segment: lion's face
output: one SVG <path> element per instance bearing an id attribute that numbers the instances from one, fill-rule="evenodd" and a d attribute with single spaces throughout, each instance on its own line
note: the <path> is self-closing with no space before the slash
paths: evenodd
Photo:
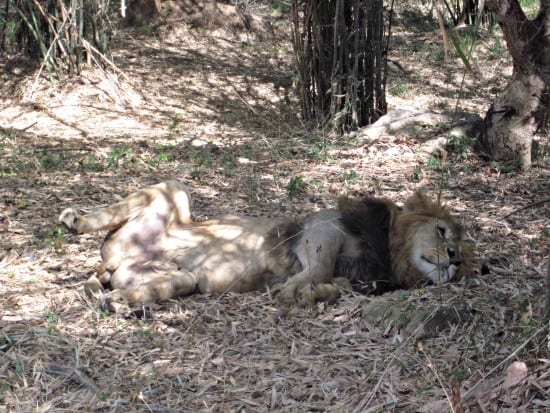
<path id="1" fill-rule="evenodd" d="M 411 287 L 423 281 L 430 281 L 435 284 L 442 284 L 454 279 L 458 279 L 472 271 L 472 247 L 464 240 L 462 227 L 447 207 L 442 206 L 419 193 L 415 193 L 405 204 L 404 211 L 396 216 L 390 232 L 390 247 L 392 258 L 392 267 L 397 283 L 404 286 Z"/>
<path id="2" fill-rule="evenodd" d="M 417 226 L 416 230 L 412 237 L 412 248 L 410 252 L 410 261 L 423 276 L 435 284 L 445 283 L 451 280 L 454 276 L 461 263 L 461 234 L 456 232 L 456 225 L 451 225 L 445 221 L 431 218 Z"/>

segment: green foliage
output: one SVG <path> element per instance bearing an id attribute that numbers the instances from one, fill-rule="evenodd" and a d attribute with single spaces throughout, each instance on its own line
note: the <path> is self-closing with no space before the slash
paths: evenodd
<path id="1" fill-rule="evenodd" d="M 126 165 L 128 163 L 135 163 L 136 159 L 133 157 L 134 153 L 134 149 L 129 146 L 122 145 L 120 146 L 115 146 L 108 156 L 108 160 L 107 160 L 109 167 L 113 168 L 117 168 L 120 166 Z"/>
<path id="2" fill-rule="evenodd" d="M 108 319 L 109 319 L 110 315 L 110 311 L 106 308 L 103 308 L 98 299 L 98 301 L 95 308 L 97 312 L 97 317 L 99 320 Z M 94 324 L 94 328 L 97 328 L 97 326 L 98 325 Z"/>
<path id="3" fill-rule="evenodd" d="M 439 170 L 441 165 L 441 164 L 440 160 L 438 156 L 434 154 L 432 154 L 428 160 L 427 164 L 427 168 L 430 170 Z"/>
<path id="4" fill-rule="evenodd" d="M 520 315 L 520 319 L 523 326 L 528 326 L 532 324 L 533 322 L 533 313 L 531 305 L 529 298 L 525 297 L 521 298 L 519 298 L 518 303 L 518 308 Z"/>
<path id="5" fill-rule="evenodd" d="M 190 159 L 196 167 L 201 168 L 207 167 L 211 167 L 213 161 L 212 156 L 212 152 L 206 148 L 202 147 L 203 148 L 193 148 L 188 151 L 188 155 Z"/>
<path id="6" fill-rule="evenodd" d="M 172 145 L 168 144 L 159 144 L 156 149 L 157 149 L 155 156 L 148 161 L 148 164 L 155 167 L 160 165 L 161 163 L 165 163 L 173 160 L 173 154 L 171 153 Z"/>
<path id="7" fill-rule="evenodd" d="M 274 1 L 269 3 L 272 10 L 282 15 L 287 15 L 290 11 L 290 2 L 286 1 Z"/>
<path id="8" fill-rule="evenodd" d="M 0 129 L 0 143 L 3 144 L 9 143 L 15 140 L 16 136 L 15 132 L 1 128 Z"/>
<path id="9" fill-rule="evenodd" d="M 307 183 L 302 176 L 292 176 L 287 186 L 287 195 L 289 199 L 293 199 L 299 196 L 305 192 L 307 188 L 308 184 Z"/>
<path id="10" fill-rule="evenodd" d="M 221 163 L 223 171 L 227 173 L 228 172 L 234 171 L 237 167 L 237 162 L 235 154 L 229 151 L 222 151 L 219 161 Z"/>
<path id="11" fill-rule="evenodd" d="M 416 165 L 414 170 L 411 176 L 411 181 L 415 183 L 416 183 L 420 182 L 423 176 L 423 173 L 421 167 L 418 165 Z"/>
<path id="12" fill-rule="evenodd" d="M 78 167 L 80 170 L 92 172 L 104 172 L 107 168 L 105 161 L 93 155 L 90 154 L 81 159 L 78 162 Z"/>
<path id="13" fill-rule="evenodd" d="M 451 151 L 456 154 L 457 161 L 468 159 L 470 151 L 470 149 L 475 143 L 477 139 L 475 137 L 465 136 L 451 136 L 448 141 L 447 148 Z"/>
<path id="14" fill-rule="evenodd" d="M 455 31 L 456 37 L 459 44 L 462 50 L 466 53 L 470 54 L 473 49 L 476 42 L 480 37 L 479 30 L 474 26 L 468 26 L 459 31 Z"/>
<path id="15" fill-rule="evenodd" d="M 46 321 L 51 325 L 54 325 L 59 323 L 59 318 L 52 309 L 49 308 L 44 311 L 44 316 L 46 317 Z"/>
<path id="16" fill-rule="evenodd" d="M 543 140 L 539 141 L 534 139 L 532 146 L 532 156 L 543 163 L 550 160 L 550 142 L 546 142 Z"/>
<path id="17" fill-rule="evenodd" d="M 18 374 L 19 373 L 22 377 L 25 373 L 25 371 L 26 371 L 24 366 L 20 360 L 17 360 L 15 364 L 15 368 Z"/>
<path id="18" fill-rule="evenodd" d="M 389 90 L 391 94 L 398 96 L 404 96 L 408 95 L 411 91 L 411 89 L 410 84 L 405 83 L 401 82 L 395 82 L 389 86 Z"/>
<path id="19" fill-rule="evenodd" d="M 531 19 L 535 18 L 537 14 L 539 9 L 539 5 L 540 1 L 538 0 L 519 0 L 519 3 L 524 12 L 529 19 Z"/>
<path id="20" fill-rule="evenodd" d="M 495 36 L 494 41 L 494 43 L 488 48 L 488 52 L 491 58 L 499 58 L 508 53 L 508 50 L 506 45 L 502 38 L 498 36 Z"/>
<path id="21" fill-rule="evenodd" d="M 8 382 L 1 381 L 0 388 L 0 395 L 1 395 L 9 391 L 11 391 L 11 387 Z"/>
<path id="22" fill-rule="evenodd" d="M 16 19 L 8 17 L 8 20 L 4 22 L 3 30 L 3 35 L 5 40 L 7 44 L 14 44 L 16 41 L 17 37 L 18 25 L 19 27 L 18 22 Z"/>
<path id="23" fill-rule="evenodd" d="M 432 62 L 442 64 L 444 63 L 446 57 L 444 48 L 440 47 L 435 47 L 431 46 L 428 52 L 428 59 Z"/>
<path id="24" fill-rule="evenodd" d="M 45 238 L 45 241 L 54 248 L 55 251 L 60 251 L 63 247 L 65 245 L 66 241 L 63 235 L 63 231 L 62 228 L 58 227 L 52 231 L 51 235 Z"/>
<path id="25" fill-rule="evenodd" d="M 335 146 L 329 143 L 329 142 L 325 135 L 316 137 L 313 141 L 308 147 L 307 152 L 308 157 L 317 161 L 326 160 L 332 160 L 328 158 L 328 151 L 335 148 Z"/>
<path id="26" fill-rule="evenodd" d="M 360 175 L 354 170 L 347 170 L 349 171 L 345 171 L 342 175 L 342 179 L 345 183 L 349 183 L 348 184 L 357 182 L 360 178 Z"/>
<path id="27" fill-rule="evenodd" d="M 8 153 L 11 147 L 15 145 L 15 133 L 0 128 L 0 155 L 4 155 Z M 0 165 L 0 176 L 13 176 L 18 174 L 14 171 L 3 161 Z"/>
<path id="28" fill-rule="evenodd" d="M 470 36 L 466 36 L 462 38 L 457 35 L 455 31 L 448 31 L 449 37 L 456 51 L 463 63 L 466 70 L 470 73 L 474 73 L 472 66 L 470 62 L 472 50 L 473 50 L 474 38 Z"/>
<path id="29" fill-rule="evenodd" d="M 66 165 L 69 158 L 69 154 L 64 151 L 48 152 L 38 151 L 35 155 L 38 160 L 40 167 L 46 172 L 52 172 L 66 169 Z"/>
<path id="30" fill-rule="evenodd" d="M 185 119 L 185 114 L 180 112 L 178 112 L 173 120 L 172 124 L 170 128 L 175 132 L 181 131 L 180 130 L 182 126 L 182 123 Z"/>
<path id="31" fill-rule="evenodd" d="M 314 188 L 319 188 L 321 186 L 321 182 L 320 181 L 316 179 L 312 179 L 311 181 L 310 179 L 309 185 Z"/>
<path id="32" fill-rule="evenodd" d="M 465 380 L 470 376 L 470 372 L 466 369 L 462 368 L 457 368 L 452 371 L 452 375 L 457 378 L 459 382 L 463 382 Z"/>

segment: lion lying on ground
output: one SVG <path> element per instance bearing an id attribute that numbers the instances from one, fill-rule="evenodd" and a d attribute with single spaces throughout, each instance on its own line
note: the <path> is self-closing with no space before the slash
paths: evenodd
<path id="1" fill-rule="evenodd" d="M 109 230 L 101 249 L 102 262 L 97 272 L 87 283 L 88 290 L 97 291 L 108 285 L 114 290 L 104 295 L 104 304 L 112 307 L 113 303 L 129 304 L 150 302 L 198 293 L 244 292 L 270 286 L 279 292 L 282 302 L 312 303 L 317 300 L 332 300 L 340 294 L 332 279 L 343 277 L 358 288 L 383 290 L 412 287 L 424 282 L 441 283 L 467 275 L 472 271 L 472 247 L 462 239 L 462 229 L 447 209 L 418 192 L 407 200 L 403 209 L 386 199 L 367 198 L 356 200 L 340 198 L 337 209 L 322 210 L 299 220 L 225 215 L 202 222 L 194 222 L 191 217 L 191 198 L 185 186 L 176 181 L 166 181 L 134 193 L 121 202 L 85 215 L 80 215 L 73 209 L 64 210 L 58 219 L 68 228 L 78 234 Z"/>

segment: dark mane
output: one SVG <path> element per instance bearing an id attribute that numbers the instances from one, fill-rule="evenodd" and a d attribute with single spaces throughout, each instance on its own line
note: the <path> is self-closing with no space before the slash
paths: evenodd
<path id="1" fill-rule="evenodd" d="M 341 221 L 346 230 L 354 236 L 360 239 L 361 256 L 357 257 L 341 257 L 336 263 L 334 275 L 348 278 L 356 290 L 363 293 L 381 293 L 397 287 L 393 282 L 389 243 L 389 232 L 394 215 L 399 212 L 398 207 L 391 201 L 384 199 L 366 198 L 355 200 L 347 198 L 339 198 L 338 207 L 341 213 Z"/>

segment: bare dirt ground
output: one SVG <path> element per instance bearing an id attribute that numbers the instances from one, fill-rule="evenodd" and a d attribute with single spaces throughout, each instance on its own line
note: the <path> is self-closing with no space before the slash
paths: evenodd
<path id="1" fill-rule="evenodd" d="M 119 72 L 106 74 L 94 69 L 52 84 L 15 60 L 3 63 L 0 79 L 0 412 L 128 412 L 333 411 L 337 412 L 418 411 L 550 411 L 550 361 L 547 331 L 542 321 L 546 267 L 549 256 L 549 206 L 545 203 L 504 218 L 506 214 L 550 195 L 550 167 L 543 156 L 528 173 L 517 171 L 513 166 L 488 162 L 475 155 L 465 140 L 453 141 L 443 158 L 434 158 L 419 149 L 422 141 L 446 135 L 442 125 L 384 136 L 368 145 L 356 137 L 337 138 L 308 129 L 299 119 L 293 84 L 291 51 L 284 18 L 260 36 L 238 28 L 194 20 L 180 10 L 156 29 L 118 31 L 113 53 Z M 153 305 L 147 318 L 123 318 L 107 314 L 83 293 L 82 285 L 99 261 L 100 236 L 73 236 L 60 229 L 56 217 L 67 205 L 86 210 L 119 200 L 133 190 L 168 178 L 182 180 L 193 190 L 195 215 L 202 217 L 227 212 L 258 215 L 297 215 L 334 205 L 336 195 L 382 195 L 400 201 L 420 186 L 452 203 L 476 245 L 477 255 L 490 271 L 458 284 L 400 292 L 380 298 L 406 315 L 418 309 L 443 306 L 465 306 L 472 316 L 443 331 L 424 336 L 405 331 L 393 318 L 374 322 L 363 314 L 364 305 L 374 298 L 349 293 L 335 304 L 293 310 L 280 319 L 277 303 L 267 292 L 215 297 L 196 296 Z M 475 41 L 481 76 L 464 75 L 459 59 L 451 54 L 446 60 L 434 25 L 412 27 L 410 21 L 421 21 L 402 10 L 395 30 L 390 57 L 402 66 L 392 65 L 387 95 L 392 109 L 451 111 L 457 109 L 482 115 L 496 92 L 502 89 L 511 70 L 502 41 L 494 33 Z"/>

